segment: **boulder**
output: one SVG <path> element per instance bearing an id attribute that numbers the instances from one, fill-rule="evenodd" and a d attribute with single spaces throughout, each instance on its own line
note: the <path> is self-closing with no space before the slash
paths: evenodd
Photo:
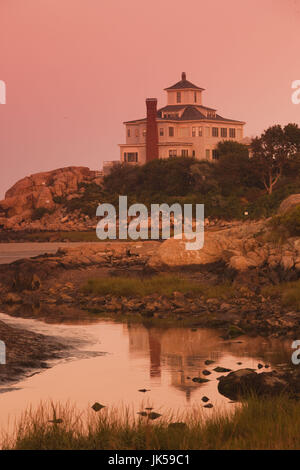
<path id="1" fill-rule="evenodd" d="M 235 227 L 217 231 L 205 231 L 204 236 L 204 247 L 198 250 L 186 250 L 186 240 L 173 238 L 163 242 L 157 251 L 149 261 L 149 265 L 154 268 L 161 265 L 175 266 L 190 265 L 206 265 L 222 261 L 230 267 L 240 271 L 246 270 L 250 267 L 256 267 L 262 265 L 266 260 L 268 255 L 267 250 L 262 248 L 254 236 L 262 227 L 264 223 L 259 222 L 250 224 L 241 224 Z"/>
<path id="2" fill-rule="evenodd" d="M 272 396 L 291 391 L 290 382 L 285 374 L 279 374 L 275 371 L 271 372 L 264 372 L 259 374 L 251 369 L 240 369 L 220 378 L 218 385 L 218 389 L 219 393 L 232 400 L 236 400 L 243 397 L 248 396 L 254 393 L 258 396 L 263 396 L 265 395 Z"/>
<path id="3" fill-rule="evenodd" d="M 286 198 L 280 205 L 278 212 L 279 215 L 283 215 L 293 209 L 299 205 L 300 205 L 300 194 L 293 194 Z"/>

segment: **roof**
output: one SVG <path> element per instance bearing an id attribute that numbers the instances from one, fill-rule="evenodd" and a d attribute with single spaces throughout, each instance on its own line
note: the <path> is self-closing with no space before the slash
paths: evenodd
<path id="1" fill-rule="evenodd" d="M 186 80 L 186 76 L 185 72 L 182 72 L 182 77 L 180 81 L 169 87 L 164 89 L 166 90 L 187 89 L 194 89 L 203 91 L 204 89 L 197 86 L 190 82 L 191 81 Z"/>
<path id="2" fill-rule="evenodd" d="M 161 108 L 157 111 L 157 115 L 158 121 L 162 122 L 167 121 L 201 121 L 201 120 L 205 121 L 228 122 L 245 124 L 243 121 L 235 120 L 228 118 L 223 117 L 217 114 L 213 117 L 206 117 L 200 110 L 201 108 L 216 111 L 211 108 L 208 108 L 204 106 L 182 105 L 171 105 Z M 180 110 L 184 110 L 181 116 L 176 117 L 162 118 L 162 112 L 169 111 L 178 111 Z M 134 120 L 129 121 L 125 121 L 124 124 L 128 124 L 133 123 L 146 122 L 146 118 Z"/>

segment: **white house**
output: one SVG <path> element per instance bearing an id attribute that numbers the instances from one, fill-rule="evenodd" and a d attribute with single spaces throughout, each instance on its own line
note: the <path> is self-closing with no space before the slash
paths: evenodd
<path id="1" fill-rule="evenodd" d="M 126 129 L 126 144 L 120 144 L 120 158 L 122 162 L 142 164 L 156 158 L 167 158 L 173 156 L 193 156 L 198 159 L 214 160 L 218 158 L 216 149 L 218 142 L 225 140 L 233 140 L 239 142 L 243 140 L 243 129 L 245 122 L 220 116 L 216 110 L 203 105 L 202 100 L 203 89 L 188 81 L 185 73 L 182 73 L 181 81 L 165 89 L 167 93 L 167 105 L 157 110 L 157 98 L 150 98 L 146 99 L 147 109 L 147 118 L 124 122 Z"/>

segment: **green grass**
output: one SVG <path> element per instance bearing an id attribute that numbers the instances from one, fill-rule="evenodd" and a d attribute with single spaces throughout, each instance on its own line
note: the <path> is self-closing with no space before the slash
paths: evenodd
<path id="1" fill-rule="evenodd" d="M 299 280 L 292 282 L 283 283 L 278 285 L 265 287 L 262 289 L 262 293 L 264 296 L 275 297 L 280 297 L 281 301 L 284 306 L 289 306 L 296 309 L 300 310 L 300 278 Z"/>
<path id="2" fill-rule="evenodd" d="M 82 291 L 87 294 L 102 295 L 127 296 L 132 297 L 142 297 L 156 293 L 160 295 L 171 296 L 175 292 L 180 292 L 184 294 L 202 295 L 208 298 L 228 298 L 234 295 L 234 287 L 229 284 L 210 286 L 205 285 L 193 280 L 186 279 L 177 275 L 158 275 L 147 278 L 111 277 L 89 279 L 82 287 Z"/>
<path id="3" fill-rule="evenodd" d="M 153 450 L 234 449 L 300 449 L 300 403 L 278 395 L 269 399 L 258 399 L 253 397 L 230 413 L 216 413 L 214 409 L 208 410 L 210 417 L 203 420 L 202 408 L 184 415 L 167 415 L 152 421 L 134 414 L 127 408 L 122 411 L 104 409 L 97 413 L 92 410 L 80 414 L 73 406 L 41 404 L 36 411 L 28 410 L 20 420 L 13 435 L 5 436 L 2 441 L 2 449 L 33 450 L 75 449 L 88 450 L 144 450 L 149 449 Z M 48 423 L 55 417 L 63 420 L 60 424 Z M 172 422 L 182 422 L 186 425 L 169 427 Z"/>

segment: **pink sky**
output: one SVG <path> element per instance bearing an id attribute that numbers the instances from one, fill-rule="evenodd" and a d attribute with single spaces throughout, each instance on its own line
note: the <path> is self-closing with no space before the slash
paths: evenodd
<path id="1" fill-rule="evenodd" d="M 145 97 L 158 97 L 159 106 L 166 104 L 163 89 L 179 80 L 182 71 L 187 72 L 187 79 L 204 88 L 204 104 L 216 108 L 221 115 L 247 121 L 245 134 L 251 136 L 276 123 L 300 122 L 300 106 L 291 103 L 291 82 L 300 78 L 300 0 L 216 0 L 212 3 L 205 0 L 150 0 L 25 0 L 0 0 L 0 79 L 7 83 L 7 105 L 0 105 L 0 154 L 1 158 L 0 197 L 16 180 L 33 173 L 71 165 L 88 166 L 93 169 L 101 169 L 103 160 L 119 159 L 118 143 L 126 141 L 122 121 L 145 117 Z"/>

